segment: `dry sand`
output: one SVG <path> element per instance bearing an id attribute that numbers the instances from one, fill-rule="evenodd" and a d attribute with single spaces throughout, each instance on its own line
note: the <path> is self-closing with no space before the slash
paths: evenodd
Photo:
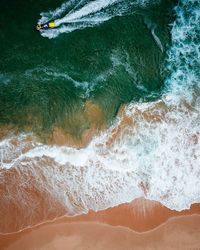
<path id="1" fill-rule="evenodd" d="M 168 250 L 166 249 L 183 250 L 190 249 L 196 250 L 200 249 L 200 216 L 191 216 L 177 217 L 168 221 L 168 222 L 153 230 L 145 233 L 137 233 L 127 228 L 121 226 L 117 227 L 95 222 L 77 222 L 69 223 L 65 222 L 61 223 L 54 223 L 41 226 L 36 229 L 25 232 L 5 249 L 10 250 L 29 250 L 36 249 L 51 250 L 55 249 L 80 250 L 87 250 L 91 249 L 100 250 L 107 250 L 144 249 L 157 249 Z"/>
<path id="2" fill-rule="evenodd" d="M 22 231 L 22 232 L 4 235 L 0 235 L 0 249 L 20 250 L 37 249 L 65 249 L 69 250 L 74 249 L 80 249 L 84 250 L 95 249 L 121 249 L 125 250 L 132 249 L 167 249 L 200 250 L 200 204 L 195 204 L 188 210 L 180 212 L 168 209 L 157 202 L 149 201 L 142 199 L 138 199 L 130 204 L 125 204 L 102 211 L 96 212 L 91 211 L 87 214 L 73 217 L 63 217 L 52 222 L 48 222 Z M 100 121 L 103 119 L 96 119 L 102 115 L 98 109 L 92 104 L 85 106 L 85 113 L 91 119 L 89 128 L 86 129 L 79 147 L 85 146 L 96 132 L 101 129 L 102 124 L 93 122 L 97 120 Z M 123 128 L 129 126 L 135 126 L 134 121 L 125 115 L 121 112 L 121 121 L 118 127 L 114 129 L 110 139 L 108 139 L 107 146 L 111 146 L 123 132 Z M 64 145 L 68 143 L 77 147 L 77 142 L 65 137 L 59 129 L 54 135 L 52 143 Z M 27 220 L 26 216 L 20 215 L 17 209 L 15 214 L 11 212 L 11 206 L 9 216 L 11 221 L 19 215 L 18 219 L 24 226 L 26 224 L 23 218 Z M 159 120 L 157 115 L 148 116 L 145 114 L 138 114 L 144 116 L 145 121 L 149 119 L 158 122 L 164 118 L 161 115 Z M 45 205 L 43 209 L 38 209 L 37 220 L 41 222 L 43 217 L 42 212 L 46 213 Z M 145 190 L 149 188 L 145 184 L 141 183 L 141 187 Z M 62 208 L 56 206 L 56 211 L 63 213 Z M 12 231 L 13 226 L 11 222 L 8 230 Z M 9 220 L 1 218 L 1 223 Z M 168 220 L 170 219 L 166 224 L 160 225 Z M 55 218 L 50 216 L 46 219 Z M 144 233 L 137 233 L 133 231 L 142 232 Z M 36 197 L 39 193 L 34 193 Z"/>
<path id="3" fill-rule="evenodd" d="M 180 212 L 170 210 L 158 203 L 142 199 L 138 199 L 130 204 L 125 204 L 99 212 L 91 212 L 86 215 L 71 217 L 63 217 L 52 222 L 48 222 L 44 224 L 16 233 L 0 236 L 0 249 L 20 250 L 25 249 L 80 249 L 84 250 L 93 249 L 152 249 L 187 249 L 200 250 L 200 214 L 200 204 L 194 204 L 191 209 Z M 134 231 L 143 232 L 138 233 Z"/>

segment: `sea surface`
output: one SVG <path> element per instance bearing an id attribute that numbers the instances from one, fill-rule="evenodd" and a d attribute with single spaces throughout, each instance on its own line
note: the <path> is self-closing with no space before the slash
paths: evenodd
<path id="1" fill-rule="evenodd" d="M 11 1 L 1 0 L 0 17 L 0 192 L 0 232 L 4 233 L 16 231 L 64 215 L 74 215 L 84 213 L 91 209 L 97 211 L 118 205 L 142 197 L 160 202 L 167 207 L 178 211 L 189 208 L 192 204 L 200 202 L 200 43 L 200 0 L 90 0 L 49 0 L 43 1 L 21 0 Z M 44 23 L 55 20 L 56 28 L 38 32 L 34 29 L 37 23 Z"/>

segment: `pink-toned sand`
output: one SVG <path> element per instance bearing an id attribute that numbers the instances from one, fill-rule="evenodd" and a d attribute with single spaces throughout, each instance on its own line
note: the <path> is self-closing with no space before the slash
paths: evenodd
<path id="1" fill-rule="evenodd" d="M 41 204 L 41 207 L 37 207 L 37 212 L 29 219 L 16 200 L 7 207 L 5 203 L 1 213 L 0 228 L 7 232 L 12 232 L 17 230 L 17 228 L 24 228 L 31 224 L 33 225 L 39 222 L 43 222 L 43 224 L 15 233 L 4 235 L 0 235 L 0 249 L 20 250 L 37 249 L 68 249 L 66 250 L 79 249 L 85 250 L 93 249 L 98 250 L 117 249 L 129 250 L 136 249 L 159 249 L 163 250 L 167 249 L 182 250 L 200 250 L 200 204 L 195 204 L 188 210 L 180 212 L 168 209 L 157 202 L 149 201 L 142 199 L 138 199 L 129 204 L 125 204 L 102 211 L 97 212 L 91 211 L 87 214 L 73 217 L 63 217 L 52 222 L 48 222 L 44 223 L 44 217 L 47 219 L 52 219 L 65 213 L 65 209 L 58 204 L 54 204 L 55 209 L 47 217 L 46 212 L 49 204 L 55 203 L 50 196 L 48 200 L 46 195 L 37 190 L 36 185 L 28 190 L 28 194 Z M 81 137 L 82 141 L 80 143 L 71 139 L 71 137 L 62 134 L 62 131 L 55 129 L 53 134 L 52 141 L 53 144 L 69 145 L 79 147 L 85 146 L 95 133 L 103 126 L 100 122 L 93 126 Z M 134 126 L 134 121 L 123 114 L 123 108 L 121 114 L 122 117 L 120 125 L 112 131 L 112 135 L 105 144 L 109 147 L 114 143 L 123 131 L 123 127 L 130 126 Z M 96 112 L 98 118 L 102 113 L 93 105 L 89 105 L 86 109 L 86 113 L 88 117 L 93 117 L 96 122 Z M 158 116 L 138 113 L 138 115 L 142 115 L 147 120 L 149 119 L 158 122 L 164 117 L 159 118 Z M 11 183 L 16 170 L 12 168 L 7 175 L 7 183 Z M 141 182 L 141 187 L 145 193 L 147 188 Z M 7 186 L 0 187 L 0 192 L 3 193 Z M 15 185 L 13 185 L 12 195 L 15 193 Z M 15 183 L 20 183 L 16 176 Z M 93 118 L 90 118 L 93 125 Z"/>
<path id="2" fill-rule="evenodd" d="M 6 249 L 11 250 L 31 250 L 36 249 L 51 250 L 55 249 L 80 250 L 119 250 L 117 249 L 123 250 L 130 249 L 137 250 L 146 249 L 151 250 L 156 249 L 165 250 L 169 249 L 176 250 L 180 249 L 181 250 L 191 249 L 196 250 L 200 249 L 200 216 L 191 216 L 177 217 L 168 221 L 168 222 L 153 230 L 145 233 L 137 233 L 127 228 L 121 226 L 117 227 L 95 222 L 76 222 L 70 223 L 66 222 L 49 224 L 41 226 L 36 229 L 30 230 L 21 234 L 20 237 L 16 238 Z"/>
<path id="3" fill-rule="evenodd" d="M 68 249 L 66 250 L 79 249 L 85 250 L 92 249 L 141 249 L 187 249 L 200 250 L 200 204 L 194 204 L 191 209 L 180 212 L 173 211 L 156 202 L 148 201 L 143 199 L 139 199 L 129 204 L 125 204 L 99 212 L 91 212 L 86 215 L 82 215 L 74 217 L 63 217 L 52 222 L 48 222 L 44 224 L 16 233 L 4 235 L 0 235 L 0 249 L 20 250 L 25 249 Z"/>

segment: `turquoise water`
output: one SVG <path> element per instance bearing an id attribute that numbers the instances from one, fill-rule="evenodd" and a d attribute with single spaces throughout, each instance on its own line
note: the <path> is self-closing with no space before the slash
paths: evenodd
<path id="1" fill-rule="evenodd" d="M 175 2 L 164 0 L 157 4 L 142 6 L 138 4 L 129 8 L 125 14 L 111 18 L 107 21 L 94 26 L 76 30 L 69 33 L 62 34 L 53 39 L 43 38 L 34 28 L 42 11 L 52 10 L 61 5 L 63 1 L 29 1 L 19 0 L 17 1 L 2 1 L 0 20 L 1 25 L 0 74 L 0 124 L 5 126 L 9 124 L 21 130 L 31 130 L 39 133 L 50 132 L 54 126 L 60 127 L 71 133 L 80 133 L 88 126 L 86 120 L 81 121 L 75 118 L 76 130 L 74 131 L 74 125 L 70 123 L 70 119 L 83 109 L 86 100 L 90 100 L 102 109 L 108 125 L 112 122 L 121 105 L 133 101 L 146 101 L 158 99 L 163 87 L 164 74 L 162 68 L 166 50 L 170 42 L 170 35 L 169 24 L 173 19 L 172 8 Z M 162 47 L 157 43 L 151 31 L 155 29 L 156 36 Z M 109 12 L 114 12 L 116 6 L 111 6 Z M 64 17 L 65 12 L 59 17 Z"/>

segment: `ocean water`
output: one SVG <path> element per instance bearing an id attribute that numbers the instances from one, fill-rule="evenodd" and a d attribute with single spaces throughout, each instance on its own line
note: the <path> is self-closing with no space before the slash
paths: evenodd
<path id="1" fill-rule="evenodd" d="M 66 214 L 73 215 L 86 212 L 90 209 L 99 210 L 127 202 L 139 197 L 143 197 L 158 201 L 171 209 L 180 210 L 188 208 L 200 199 L 200 155 L 199 130 L 200 100 L 199 95 L 200 73 L 200 2 L 196 0 L 186 0 L 174 1 L 166 0 L 148 1 L 136 0 L 52 1 L 30 1 L 19 0 L 14 2 L 2 1 L 0 18 L 2 27 L 0 57 L 0 146 L 1 163 L 0 175 L 1 201 L 0 216 L 6 220 L 1 223 L 1 232 L 9 232 L 9 216 L 13 207 L 24 219 L 22 224 L 16 219 L 15 231 L 40 222 Z M 33 29 L 38 22 L 43 22 L 55 20 L 57 28 L 39 33 Z"/>

